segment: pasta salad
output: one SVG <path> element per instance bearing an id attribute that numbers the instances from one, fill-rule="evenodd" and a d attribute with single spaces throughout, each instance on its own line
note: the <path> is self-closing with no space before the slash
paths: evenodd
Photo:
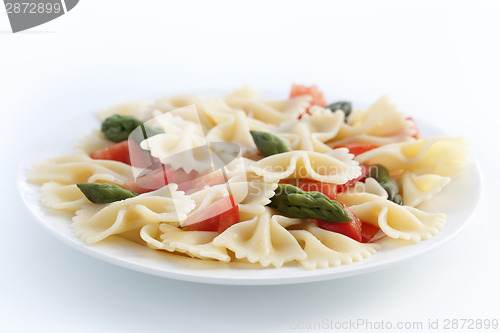
<path id="1" fill-rule="evenodd" d="M 49 209 L 73 214 L 71 228 L 76 236 L 90 244 L 100 242 L 113 235 L 126 237 L 152 249 L 204 260 L 253 263 L 260 267 L 296 265 L 309 269 L 337 266 L 363 260 L 382 250 L 383 239 L 399 239 L 402 245 L 423 241 L 437 234 L 447 220 L 444 214 L 425 211 L 421 207 L 452 180 L 453 176 L 469 162 L 466 141 L 460 138 L 442 136 L 422 138 L 416 122 L 399 111 L 385 96 L 366 109 L 354 109 L 349 101 L 336 101 L 329 105 L 317 87 L 293 85 L 289 97 L 282 100 L 266 100 L 249 86 L 219 97 L 184 94 L 164 97 L 151 102 L 137 102 L 119 105 L 97 113 L 102 127 L 93 129 L 76 143 L 73 152 L 34 163 L 27 179 L 41 186 L 41 202 Z"/>

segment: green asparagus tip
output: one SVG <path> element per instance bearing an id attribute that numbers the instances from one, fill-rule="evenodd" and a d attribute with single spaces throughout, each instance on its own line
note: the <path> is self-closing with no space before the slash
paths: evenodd
<path id="1" fill-rule="evenodd" d="M 257 131 L 251 130 L 250 132 L 257 147 L 260 153 L 265 157 L 271 156 L 272 155 L 291 151 L 291 148 L 282 140 L 276 136 L 270 133 L 266 132 Z"/>
<path id="2" fill-rule="evenodd" d="M 138 194 L 134 192 L 126 190 L 118 186 L 113 184 L 103 183 L 81 183 L 76 185 L 87 198 L 90 201 L 97 204 L 110 203 L 117 201 L 123 200 L 137 196 Z"/>
<path id="3" fill-rule="evenodd" d="M 352 221 L 346 210 L 342 206 L 339 202 L 330 199 L 322 193 L 314 191 L 308 192 L 303 191 L 297 187 L 289 184 L 278 184 L 278 188 L 275 190 L 275 194 L 271 199 L 270 206 L 275 208 L 286 216 L 293 218 L 316 219 L 329 223 L 344 223 Z"/>

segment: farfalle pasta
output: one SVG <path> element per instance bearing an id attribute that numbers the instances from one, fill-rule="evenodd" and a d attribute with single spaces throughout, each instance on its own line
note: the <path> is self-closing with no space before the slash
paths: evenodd
<path id="1" fill-rule="evenodd" d="M 246 87 L 221 96 L 182 94 L 164 97 L 151 102 L 132 102 L 97 112 L 102 128 L 89 129 L 89 134 L 77 141 L 73 152 L 35 163 L 28 177 L 31 182 L 39 184 L 42 204 L 51 210 L 73 214 L 71 227 L 77 237 L 88 243 L 106 242 L 107 237 L 118 235 L 141 243 L 154 251 L 164 251 L 166 261 L 169 255 L 189 256 L 195 260 L 246 263 L 256 267 L 278 267 L 296 265 L 308 269 L 319 269 L 344 265 L 366 260 L 384 250 L 384 239 L 400 240 L 404 244 L 425 241 L 445 227 L 446 215 L 425 211 L 422 204 L 437 195 L 469 161 L 465 139 L 444 136 L 421 138 L 416 122 L 383 97 L 366 109 L 352 109 L 351 102 L 339 101 L 328 105 L 317 87 L 293 86 L 289 98 L 271 101 L 261 97 L 256 90 Z"/>
<path id="2" fill-rule="evenodd" d="M 284 101 L 271 101 L 260 98 L 258 93 L 250 87 L 246 87 L 225 96 L 224 100 L 231 108 L 243 110 L 251 118 L 275 126 L 285 123 L 305 112 L 310 105 L 311 101 L 311 96 L 307 95 L 298 96 L 294 96 L 288 100 Z"/>
<path id="3" fill-rule="evenodd" d="M 165 250 L 171 252 L 184 253 L 196 258 L 203 259 L 210 259 L 224 262 L 228 262 L 232 259 L 228 254 L 225 247 L 218 247 L 213 244 L 214 238 L 218 236 L 218 232 L 204 231 L 186 231 L 166 223 L 149 224 L 141 228 L 140 233 L 141 238 L 145 241 L 148 247 L 157 250 Z"/>
<path id="4" fill-rule="evenodd" d="M 403 113 L 398 111 L 394 105 L 389 103 L 389 98 L 385 96 L 378 100 L 366 110 L 359 109 L 352 112 L 346 122 L 342 123 L 336 136 L 330 140 L 330 144 L 337 145 L 352 142 L 356 142 L 369 143 L 377 145 L 382 145 L 395 142 L 407 141 L 416 134 L 416 130 L 412 124 L 411 120 L 407 119 Z"/>
<path id="5" fill-rule="evenodd" d="M 105 182 L 120 185 L 124 184 L 126 180 L 132 177 L 133 173 L 130 167 L 123 163 L 111 160 L 99 160 L 90 158 L 88 155 L 79 153 L 63 155 L 36 163 L 28 175 L 28 179 L 32 182 L 39 184 L 43 184 L 47 182 L 54 181 L 66 185 L 75 184 L 85 182 Z"/>
<path id="6" fill-rule="evenodd" d="M 264 212 L 260 215 L 255 216 L 251 220 L 239 222 L 228 229 L 214 239 L 214 245 L 226 248 L 232 251 L 238 259 L 246 259 L 253 264 L 257 262 L 266 267 L 272 264 L 274 267 L 281 267 L 285 263 L 296 260 L 305 260 L 307 256 L 300 246 L 298 242 L 286 228 L 295 224 L 301 223 L 301 219 L 293 219 L 283 216 L 274 213 L 271 208 L 266 208 Z"/>
<path id="7" fill-rule="evenodd" d="M 235 110 L 225 119 L 228 119 L 215 126 L 207 133 L 206 139 L 210 142 L 230 142 L 238 145 L 244 155 L 248 152 L 252 153 L 256 148 L 249 130 L 256 129 L 257 127 L 251 124 L 243 111 L 239 110 Z"/>
<path id="8" fill-rule="evenodd" d="M 178 225 L 180 221 L 187 219 L 187 213 L 194 209 L 195 205 L 192 199 L 188 197 L 181 191 L 177 191 L 177 184 L 170 184 L 158 190 L 140 195 L 136 197 L 125 200 L 113 202 L 108 205 L 88 205 L 77 211 L 73 221 L 72 227 L 76 235 L 90 243 L 95 243 L 104 239 L 112 235 L 118 234 L 137 229 L 152 223 L 159 223 L 165 221 Z"/>
<path id="9" fill-rule="evenodd" d="M 368 193 L 355 193 L 351 194 L 347 193 L 339 196 L 338 200 L 342 202 L 359 218 L 366 223 L 374 225 L 381 229 L 382 232 L 394 239 L 401 239 L 414 241 L 418 241 L 430 238 L 438 233 L 443 226 L 445 221 L 445 215 L 437 213 L 429 213 L 410 206 L 402 206 L 376 195 Z"/>
<path id="10" fill-rule="evenodd" d="M 193 170 L 203 170 L 206 166 L 203 158 L 199 159 L 194 148 L 202 147 L 207 145 L 207 141 L 204 135 L 203 130 L 199 122 L 184 119 L 179 116 L 176 116 L 170 113 L 159 113 L 154 118 L 161 128 L 163 132 L 143 140 L 140 144 L 141 148 L 149 151 L 152 157 L 158 158 L 164 164 L 168 163 L 173 164 L 174 167 L 179 168 L 183 166 L 184 170 L 189 173 Z M 182 113 L 198 115 L 194 106 L 183 107 Z"/>
<path id="11" fill-rule="evenodd" d="M 317 227 L 314 223 L 310 223 L 300 230 L 291 230 L 290 232 L 302 246 L 307 255 L 304 259 L 298 261 L 304 267 L 309 269 L 322 268 L 333 266 L 339 266 L 343 264 L 350 264 L 356 261 L 360 261 L 374 254 L 379 247 L 377 244 L 369 244 L 357 242 L 351 238 L 338 233 L 331 232 Z"/>
<path id="12" fill-rule="evenodd" d="M 405 205 L 415 207 L 422 203 L 431 199 L 433 195 L 440 192 L 444 187 L 450 183 L 451 179 L 450 177 L 443 176 L 436 174 L 429 173 L 421 174 L 411 171 L 405 171 L 400 179 L 401 186 L 403 190 L 403 201 Z"/>
<path id="13" fill-rule="evenodd" d="M 350 180 L 360 176 L 361 172 L 359 165 L 346 150 L 342 149 L 324 154 L 314 152 L 302 151 L 296 151 L 278 154 L 263 159 L 250 166 L 251 171 L 263 177 L 265 181 L 276 181 L 289 178 L 303 178 L 315 180 L 328 183 L 343 184 Z"/>
<path id="14" fill-rule="evenodd" d="M 74 212 L 80 209 L 84 205 L 90 203 L 90 202 L 75 184 L 64 185 L 54 181 L 50 181 L 43 184 L 41 188 L 41 201 L 45 206 L 55 210 Z"/>
<path id="15" fill-rule="evenodd" d="M 356 161 L 374 164 L 382 164 L 392 171 L 403 170 L 417 171 L 420 173 L 434 174 L 444 176 L 449 176 L 454 174 L 460 170 L 463 166 L 469 162 L 467 151 L 467 144 L 463 138 L 445 137 L 434 137 L 417 140 L 410 140 L 384 145 L 366 152 L 356 157 Z"/>
<path id="16" fill-rule="evenodd" d="M 326 143 L 336 137 L 340 129 L 344 122 L 344 113 L 340 111 L 336 112 L 319 107 L 311 107 L 310 114 L 305 114 L 299 119 L 295 119 L 279 127 L 275 132 L 281 137 L 287 139 L 290 143 L 291 148 L 298 150 L 312 151 L 322 153 L 330 151 L 332 146 L 327 145 Z"/>

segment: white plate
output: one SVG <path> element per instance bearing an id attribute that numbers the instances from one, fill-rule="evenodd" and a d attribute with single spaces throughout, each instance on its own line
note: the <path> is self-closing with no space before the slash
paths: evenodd
<path id="1" fill-rule="evenodd" d="M 255 266 L 233 263 L 208 262 L 153 250 L 117 236 L 112 237 L 95 245 L 89 245 L 74 236 L 70 228 L 71 216 L 55 214 L 41 206 L 39 186 L 27 182 L 27 173 L 33 162 L 46 158 L 71 151 L 75 142 L 95 128 L 99 128 L 99 123 L 93 114 L 76 119 L 53 130 L 28 151 L 20 166 L 18 174 L 18 188 L 25 204 L 42 227 L 67 244 L 85 253 L 110 263 L 138 271 L 169 278 L 206 283 L 240 285 L 264 285 L 298 283 L 332 279 L 356 275 L 385 268 L 424 253 L 444 243 L 457 234 L 470 222 L 481 193 L 481 177 L 477 164 L 472 163 L 461 174 L 456 176 L 449 185 L 430 202 L 426 204 L 426 210 L 447 213 L 447 222 L 443 230 L 431 239 L 414 244 L 391 248 L 384 248 L 371 257 L 350 265 L 325 269 L 307 270 L 297 266 L 291 266 L 280 268 L 255 268 Z M 422 120 L 416 119 L 424 136 L 441 135 L 443 131 Z M 457 205 L 456 202 L 467 202 L 467 205 Z"/>

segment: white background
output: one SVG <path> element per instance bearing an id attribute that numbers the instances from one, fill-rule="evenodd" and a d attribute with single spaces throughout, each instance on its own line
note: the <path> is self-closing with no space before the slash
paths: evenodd
<path id="1" fill-rule="evenodd" d="M 0 14 L 0 133 L 1 137 L 0 332 L 281 332 L 314 331 L 298 328 L 325 320 L 417 321 L 440 320 L 441 326 L 446 318 L 500 319 L 500 287 L 498 193 L 499 182 L 500 72 L 499 59 L 500 5 L 499 1 L 322 1 L 113 1 L 83 0 L 65 16 L 23 33 L 12 34 L 3 7 Z M 248 83 L 260 89 L 272 89 L 286 96 L 291 83 L 318 84 L 328 95 L 346 99 L 362 95 L 368 102 L 388 92 L 402 110 L 437 124 L 451 134 L 466 136 L 484 174 L 484 192 L 471 225 L 453 240 L 427 254 L 385 270 L 356 277 L 306 284 L 262 287 L 216 286 L 169 280 L 116 267 L 87 256 L 67 246 L 42 230 L 23 206 L 16 190 L 15 176 L 19 158 L 38 137 L 65 120 L 120 102 L 158 94 L 205 89 L 227 90 Z"/>

